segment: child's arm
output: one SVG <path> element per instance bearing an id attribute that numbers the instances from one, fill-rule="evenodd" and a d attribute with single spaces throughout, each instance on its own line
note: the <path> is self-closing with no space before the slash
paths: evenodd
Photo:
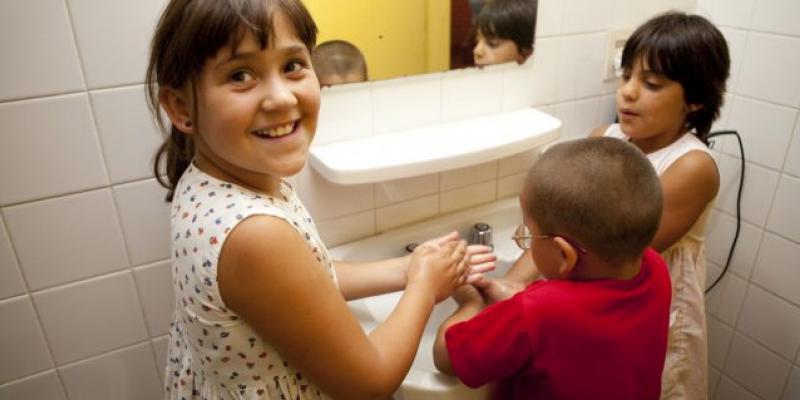
<path id="1" fill-rule="evenodd" d="M 229 235 L 222 248 L 218 270 L 218 284 L 224 303 L 250 325 L 296 369 L 333 398 L 387 398 L 398 387 L 407 373 L 418 347 L 424 327 L 435 303 L 445 298 L 466 279 L 467 268 L 464 262 L 465 246 L 463 242 L 451 242 L 438 249 L 428 248 L 413 257 L 408 269 L 407 287 L 395 309 L 385 322 L 367 336 L 344 301 L 341 294 L 300 235 L 286 221 L 266 216 L 253 216 L 238 224 Z"/>
<path id="2" fill-rule="evenodd" d="M 694 151 L 686 154 L 674 162 L 660 177 L 663 195 L 663 208 L 660 226 L 651 244 L 657 251 L 661 252 L 667 249 L 683 237 L 692 227 L 708 205 L 715 197 L 719 188 L 719 173 L 712 157 L 706 153 L 698 151 Z"/>
<path id="3" fill-rule="evenodd" d="M 412 255 L 406 256 L 371 262 L 356 262 L 338 261 L 334 263 L 340 290 L 345 299 L 350 300 L 402 290 L 406 285 L 406 272 Z M 482 277 L 484 273 L 495 269 L 496 257 L 491 247 L 479 245 L 469 245 L 466 250 L 470 269 L 468 282 L 472 282 Z M 449 242 L 459 240 L 458 232 L 454 232 L 429 240 L 418 246 L 415 251 L 419 251 L 427 246 L 439 247 Z"/>
<path id="4" fill-rule="evenodd" d="M 454 375 L 454 373 L 447 348 L 445 336 L 447 329 L 456 324 L 470 319 L 480 313 L 486 306 L 483 298 L 478 290 L 473 285 L 462 285 L 453 293 L 453 297 L 459 305 L 459 308 L 446 320 L 442 324 L 438 330 L 433 349 L 434 363 L 437 369 L 441 372 L 450 375 Z"/>
<path id="5" fill-rule="evenodd" d="M 529 249 L 524 251 L 502 278 L 491 279 L 482 277 L 473 281 L 472 284 L 479 289 L 484 297 L 489 303 L 493 303 L 504 300 L 511 297 L 518 292 L 523 290 L 541 276 L 534 263 Z"/>

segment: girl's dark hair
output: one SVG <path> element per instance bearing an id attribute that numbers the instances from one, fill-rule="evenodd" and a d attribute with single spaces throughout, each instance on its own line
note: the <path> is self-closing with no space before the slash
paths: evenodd
<path id="1" fill-rule="evenodd" d="M 193 119 L 196 119 L 196 95 L 195 82 L 207 59 L 214 56 L 222 47 L 229 46 L 234 49 L 247 34 L 252 34 L 263 50 L 268 46 L 273 34 L 273 17 L 277 11 L 288 19 L 298 35 L 310 52 L 316 43 L 317 28 L 311 16 L 300 0 L 171 0 L 159 19 L 150 47 L 150 57 L 145 78 L 146 95 L 150 109 L 160 129 L 167 136 L 157 151 L 153 163 L 154 173 L 159 183 L 169 190 L 165 200 L 171 201 L 178 181 L 191 162 L 194 154 L 194 146 L 190 136 L 182 133 L 172 124 L 166 121 L 160 111 L 159 102 L 159 91 L 163 86 L 177 89 L 190 87 L 193 92 Z"/>
<path id="2" fill-rule="evenodd" d="M 650 70 L 680 83 L 684 91 L 684 99 L 687 104 L 700 104 L 702 108 L 687 115 L 686 125 L 687 129 L 694 129 L 698 138 L 708 145 L 707 136 L 714 120 L 718 118 L 723 101 L 730 68 L 729 50 L 725 38 L 713 24 L 703 17 L 677 12 L 667 12 L 651 19 L 636 29 L 627 41 L 623 50 L 621 64 L 624 70 L 629 71 L 635 62 L 645 62 Z"/>
<path id="3" fill-rule="evenodd" d="M 537 12 L 537 0 L 489 0 L 484 2 L 477 17 L 476 24 L 477 29 L 486 37 L 512 40 L 516 45 L 520 53 L 529 53 L 533 51 Z"/>

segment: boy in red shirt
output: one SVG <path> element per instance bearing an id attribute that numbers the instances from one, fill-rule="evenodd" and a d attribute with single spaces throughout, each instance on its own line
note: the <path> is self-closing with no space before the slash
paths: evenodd
<path id="1" fill-rule="evenodd" d="M 531 259 L 543 278 L 515 292 L 509 289 L 527 263 L 519 261 L 505 279 L 480 282 L 482 292 L 471 285 L 465 285 L 453 294 L 460 307 L 441 327 L 434 346 L 434 360 L 439 371 L 457 376 L 470 388 L 496 382 L 494 398 L 499 399 L 658 399 L 666 349 L 671 289 L 667 266 L 656 252 L 647 248 L 659 225 L 662 207 L 661 186 L 652 165 L 637 148 L 625 142 L 609 138 L 590 138 L 561 143 L 546 151 L 529 171 L 520 198 L 525 223 L 514 238 L 521 247 L 530 249 Z M 505 297 L 502 292 L 511 297 L 488 305 L 490 301 Z"/>

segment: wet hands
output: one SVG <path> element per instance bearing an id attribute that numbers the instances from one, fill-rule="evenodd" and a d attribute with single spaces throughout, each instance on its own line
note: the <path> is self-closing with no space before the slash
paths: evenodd
<path id="1" fill-rule="evenodd" d="M 458 286 L 463 285 L 467 280 L 469 271 L 466 241 L 461 240 L 447 240 L 441 244 L 424 243 L 416 248 L 412 253 L 407 272 L 407 278 L 408 286 L 422 285 L 434 293 L 434 297 L 436 304 L 448 297 Z"/>
<path id="2" fill-rule="evenodd" d="M 482 276 L 471 283 L 483 298 L 487 304 L 491 304 L 500 301 L 508 299 L 517 293 L 525 289 L 525 284 L 518 281 L 506 278 L 489 278 L 485 276 Z"/>
<path id="3" fill-rule="evenodd" d="M 469 269 L 466 283 L 472 283 L 483 279 L 485 273 L 492 271 L 496 268 L 496 256 L 492 247 L 483 245 L 468 245 L 466 249 L 467 265 Z M 442 236 L 428 240 L 417 247 L 418 249 L 424 247 L 438 247 L 452 241 L 458 241 L 460 238 L 456 230 Z"/>

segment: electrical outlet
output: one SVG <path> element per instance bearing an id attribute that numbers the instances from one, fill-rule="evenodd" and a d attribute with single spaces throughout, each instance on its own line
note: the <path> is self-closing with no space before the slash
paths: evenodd
<path id="1" fill-rule="evenodd" d="M 605 69 L 604 74 L 604 80 L 612 80 L 621 77 L 622 72 L 621 67 L 621 58 L 623 49 L 628 38 L 632 32 L 631 30 L 617 30 L 615 31 L 609 31 L 607 36 L 608 38 L 607 44 L 606 61 L 604 65 Z"/>

